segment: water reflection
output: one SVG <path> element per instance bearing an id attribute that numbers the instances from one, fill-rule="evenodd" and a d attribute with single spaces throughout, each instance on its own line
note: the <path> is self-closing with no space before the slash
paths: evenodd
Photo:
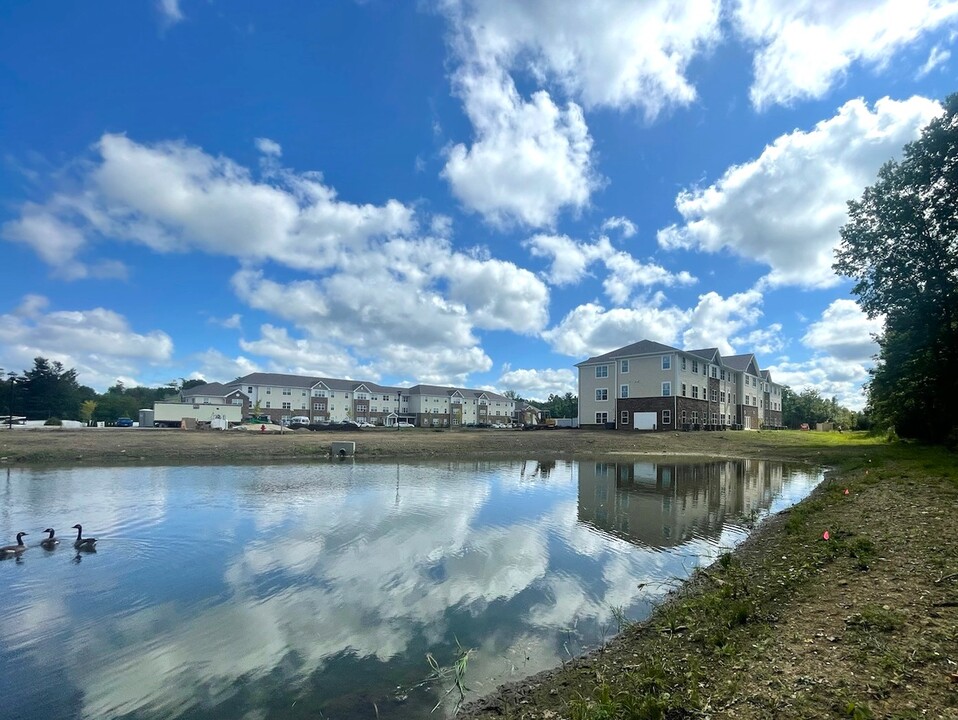
<path id="1" fill-rule="evenodd" d="M 445 688 L 425 683 L 427 651 L 444 664 L 452 663 L 457 642 L 478 651 L 469 663 L 469 686 L 478 692 L 559 663 L 611 635 L 613 608 L 640 618 L 658 597 L 657 580 L 680 577 L 745 536 L 745 517 L 804 495 L 819 476 L 776 464 L 735 461 L 689 465 L 515 461 L 385 465 L 351 464 L 217 468 L 120 468 L 61 471 L 13 471 L 0 495 L 0 530 L 65 527 L 79 521 L 99 538 L 98 552 L 75 564 L 72 548 L 27 551 L 22 562 L 0 564 L 7 608 L 0 618 L 0 688 L 5 718 L 240 718 L 341 716 L 426 717 Z"/>
<path id="2" fill-rule="evenodd" d="M 579 472 L 579 519 L 598 529 L 644 546 L 655 548 L 672 548 L 695 538 L 719 539 L 730 517 L 737 523 L 754 520 L 757 514 L 768 508 L 773 500 L 783 489 L 785 474 L 783 465 L 754 460 L 728 460 L 720 462 L 675 464 L 646 462 L 632 463 L 595 462 L 581 464 Z"/>

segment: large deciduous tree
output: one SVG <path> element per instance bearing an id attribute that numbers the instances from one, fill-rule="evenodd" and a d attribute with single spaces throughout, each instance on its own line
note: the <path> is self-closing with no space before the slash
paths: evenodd
<path id="1" fill-rule="evenodd" d="M 834 270 L 857 281 L 852 290 L 868 317 L 885 317 L 885 332 L 878 338 L 879 354 L 869 387 L 869 401 L 875 421 L 893 425 L 900 435 L 938 442 L 955 436 L 958 413 L 958 92 L 945 99 L 945 112 L 926 127 L 918 140 L 905 146 L 901 162 L 889 161 L 880 170 L 877 183 L 865 190 L 860 200 L 849 202 L 849 220 L 841 229 L 841 239 Z"/>

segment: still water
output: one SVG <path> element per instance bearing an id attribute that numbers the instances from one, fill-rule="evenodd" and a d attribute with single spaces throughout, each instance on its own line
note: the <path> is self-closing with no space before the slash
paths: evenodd
<path id="1" fill-rule="evenodd" d="M 458 697 L 450 677 L 434 677 L 426 653 L 442 668 L 451 668 L 459 647 L 470 652 L 465 680 L 473 697 L 594 648 L 617 633 L 617 618 L 641 619 L 681 579 L 745 538 L 752 524 L 805 496 L 822 477 L 817 471 L 772 462 L 739 460 L 688 464 L 645 459 L 641 462 L 499 462 L 123 468 L 44 470 L 7 469 L 0 477 L 0 545 L 23 529 L 31 546 L 20 558 L 0 561 L 0 716 L 6 719 L 115 718 L 425 718 L 439 701 L 449 713 Z M 98 539 L 97 553 L 75 553 L 71 525 Z M 50 552 L 37 545 L 49 525 L 56 529 L 62 545 Z"/>

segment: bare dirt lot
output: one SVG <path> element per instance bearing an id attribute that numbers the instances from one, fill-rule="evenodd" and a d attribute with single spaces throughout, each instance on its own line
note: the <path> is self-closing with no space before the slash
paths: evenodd
<path id="1" fill-rule="evenodd" d="M 820 453 L 806 442 L 786 441 L 796 433 L 718 432 L 636 434 L 602 430 L 557 429 L 532 431 L 485 429 L 468 429 L 441 431 L 415 428 L 312 432 L 308 430 L 262 433 L 254 429 L 218 431 L 105 428 L 64 429 L 52 428 L 0 430 L 0 454 L 8 464 L 76 464 L 89 465 L 123 463 L 170 464 L 205 463 L 290 462 L 329 457 L 332 441 L 355 441 L 357 459 L 384 457 L 522 457 L 535 458 L 584 457 L 623 453 L 763 457 L 814 461 Z"/>
<path id="2" fill-rule="evenodd" d="M 858 433 L 763 432 L 631 433 L 562 429 L 537 431 L 465 430 L 440 432 L 420 429 L 276 433 L 122 429 L 0 430 L 0 463 L 8 466 L 284 462 L 329 462 L 332 441 L 355 440 L 357 459 L 498 457 L 532 459 L 580 459 L 612 455 L 730 456 L 803 461 L 831 467 L 825 482 L 803 503 L 764 522 L 741 548 L 695 576 L 645 622 L 628 627 L 604 649 L 495 692 L 461 710 L 469 718 L 608 720 L 616 718 L 837 718 L 958 719 L 958 456 L 941 448 L 887 442 Z"/>

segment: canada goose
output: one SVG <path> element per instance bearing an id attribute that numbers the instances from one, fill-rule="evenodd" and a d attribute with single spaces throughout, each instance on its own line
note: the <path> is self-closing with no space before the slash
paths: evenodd
<path id="1" fill-rule="evenodd" d="M 59 543 L 59 539 L 54 537 L 55 532 L 53 528 L 48 528 L 43 531 L 49 534 L 48 537 L 40 541 L 40 546 L 48 550 L 54 549 Z"/>
<path id="2" fill-rule="evenodd" d="M 96 538 L 89 538 L 91 537 L 83 538 L 82 535 L 82 527 L 80 524 L 76 524 L 72 527 L 78 531 L 77 537 L 74 543 L 74 547 L 79 550 L 95 550 L 95 543 L 97 542 Z"/>
<path id="3" fill-rule="evenodd" d="M 20 532 L 16 534 L 17 541 L 17 545 L 10 545 L 0 548 L 0 557 L 8 557 L 18 555 L 25 551 L 27 547 L 23 542 L 22 538 L 29 533 Z"/>

